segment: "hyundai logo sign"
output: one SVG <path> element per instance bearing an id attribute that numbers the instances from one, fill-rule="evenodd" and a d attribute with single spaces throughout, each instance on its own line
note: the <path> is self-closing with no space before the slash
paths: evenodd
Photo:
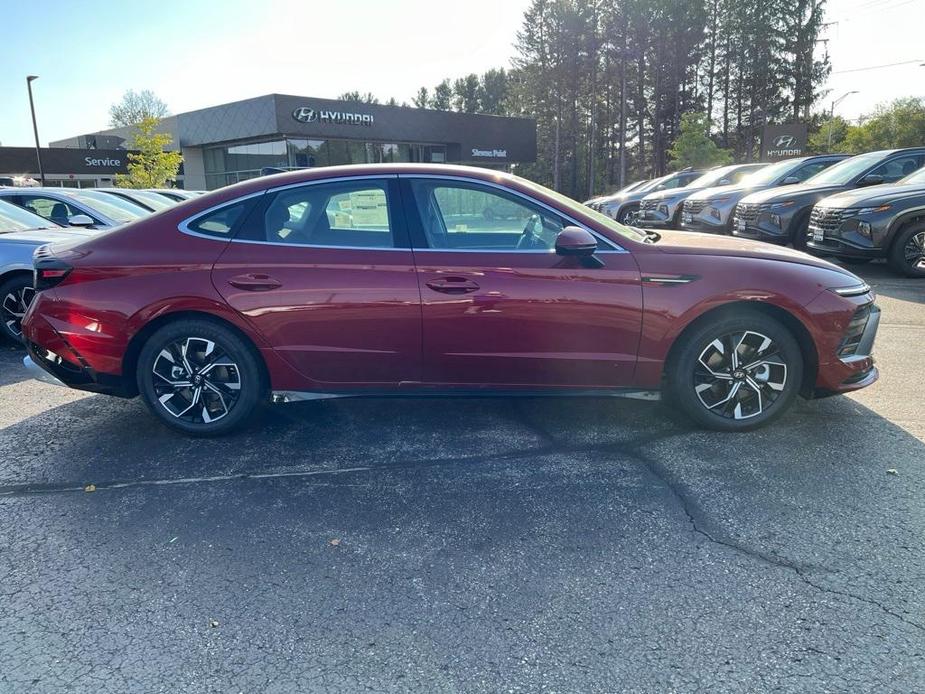
<path id="1" fill-rule="evenodd" d="M 796 142 L 796 137 L 789 135 L 782 135 L 777 137 L 774 141 L 773 145 L 773 149 L 791 149 Z"/>
<path id="2" fill-rule="evenodd" d="M 303 123 L 322 123 L 339 125 L 343 124 L 350 125 L 357 125 L 372 126 L 374 122 L 373 116 L 369 114 L 321 109 L 317 109 L 307 106 L 302 106 L 293 110 L 292 114 L 292 118 L 297 121 Z"/>

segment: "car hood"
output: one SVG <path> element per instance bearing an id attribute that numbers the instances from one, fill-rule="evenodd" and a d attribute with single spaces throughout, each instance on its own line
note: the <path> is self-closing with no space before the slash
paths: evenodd
<path id="1" fill-rule="evenodd" d="M 853 276 L 842 268 L 830 262 L 790 248 L 731 236 L 675 231 L 659 231 L 660 239 L 654 246 L 664 253 L 739 257 L 789 262 L 839 272 L 849 276 Z"/>
<path id="2" fill-rule="evenodd" d="M 652 193 L 642 196 L 644 199 L 651 200 L 663 200 L 676 199 L 680 198 L 685 199 L 695 192 L 708 189 L 702 188 L 694 188 L 687 186 L 683 187 L 669 189 Z"/>
<path id="3" fill-rule="evenodd" d="M 73 230 L 62 229 L 58 230 L 46 229 L 29 230 L 5 233 L 0 233 L 0 244 L 7 243 L 13 243 L 37 245 L 75 240 L 83 240 L 93 235 L 95 231 L 74 228 Z"/>
<path id="4" fill-rule="evenodd" d="M 909 185 L 880 185 L 872 187 L 856 189 L 842 192 L 828 197 L 825 201 L 825 207 L 832 207 L 843 208 L 876 206 L 909 198 L 920 198 L 925 202 L 925 186 Z"/>
<path id="5" fill-rule="evenodd" d="M 739 184 L 731 184 L 731 185 L 712 187 L 696 190 L 693 194 L 689 196 L 688 200 L 707 200 L 728 195 L 745 195 L 769 188 L 766 184 L 756 185 L 751 186 Z"/>
<path id="6" fill-rule="evenodd" d="M 810 199 L 830 195 L 851 188 L 845 185 L 795 184 L 796 185 L 777 186 L 750 194 L 743 198 L 743 202 L 752 203 L 771 203 L 790 200 Z"/>

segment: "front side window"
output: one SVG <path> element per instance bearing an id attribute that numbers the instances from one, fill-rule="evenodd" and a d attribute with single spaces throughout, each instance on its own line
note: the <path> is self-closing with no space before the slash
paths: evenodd
<path id="1" fill-rule="evenodd" d="M 68 226 L 70 217 L 83 214 L 79 209 L 59 200 L 42 196 L 28 195 L 22 195 L 22 205 L 30 211 L 44 218 L 64 226 Z"/>
<path id="2" fill-rule="evenodd" d="M 377 180 L 359 180 L 310 185 L 279 191 L 271 196 L 255 224 L 248 222 L 245 233 L 247 239 L 265 242 L 312 246 L 327 246 L 351 248 L 391 248 L 395 246 L 386 182 Z"/>
<path id="3" fill-rule="evenodd" d="M 517 251 L 549 251 L 555 248 L 556 237 L 565 225 L 558 217 L 521 198 L 475 184 L 439 180 L 411 179 L 411 186 L 429 248 L 451 249 Z"/>
<path id="4" fill-rule="evenodd" d="M 922 165 L 922 155 L 910 155 L 895 158 L 888 161 L 871 171 L 869 175 L 877 175 L 882 176 L 885 183 L 892 183 L 898 181 L 919 169 Z"/>

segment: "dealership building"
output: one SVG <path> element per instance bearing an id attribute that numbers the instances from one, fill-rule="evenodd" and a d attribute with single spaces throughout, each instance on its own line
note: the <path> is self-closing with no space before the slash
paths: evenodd
<path id="1" fill-rule="evenodd" d="M 183 154 L 184 164 L 177 184 L 188 189 L 213 189 L 260 175 L 261 169 L 268 167 L 287 169 L 345 164 L 392 162 L 456 163 L 509 169 L 514 164 L 536 161 L 536 123 L 532 119 L 460 113 L 273 94 L 170 116 L 162 120 L 160 130 L 173 136 L 173 146 Z M 127 148 L 131 145 L 132 128 L 118 128 L 73 137 L 51 143 L 51 148 L 42 150 L 46 177 L 51 185 L 111 186 L 114 174 L 125 171 Z M 35 149 L 0 147 L 0 177 L 19 175 L 38 177 Z"/>

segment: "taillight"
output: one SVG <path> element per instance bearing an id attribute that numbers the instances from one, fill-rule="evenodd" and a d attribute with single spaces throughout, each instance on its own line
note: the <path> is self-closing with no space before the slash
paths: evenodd
<path id="1" fill-rule="evenodd" d="M 35 258 L 34 269 L 34 287 L 36 291 L 41 291 L 55 286 L 64 280 L 71 271 L 71 266 L 64 262 L 56 258 L 51 257 Z"/>

